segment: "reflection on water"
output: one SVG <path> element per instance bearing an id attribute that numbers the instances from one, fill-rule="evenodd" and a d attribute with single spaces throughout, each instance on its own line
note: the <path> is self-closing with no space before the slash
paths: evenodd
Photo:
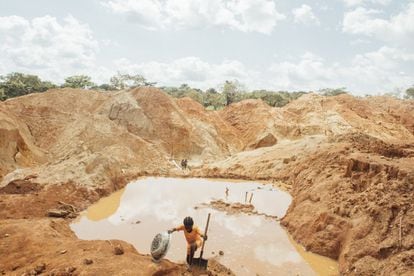
<path id="1" fill-rule="evenodd" d="M 221 199 L 227 202 L 244 202 L 246 198 L 246 192 L 253 193 L 252 203 L 258 212 L 283 217 L 291 201 L 290 195 L 282 191 L 274 189 L 271 185 L 263 185 L 251 182 L 244 182 L 236 183 L 198 179 L 148 178 L 130 183 L 125 189 L 118 192 L 90 207 L 82 218 L 70 226 L 81 239 L 120 239 L 130 242 L 142 253 L 148 253 L 152 239 L 158 233 L 179 225 L 185 216 L 193 216 L 196 225 L 204 230 L 208 211 L 212 213 L 206 245 L 204 254 L 207 258 L 217 256 L 221 249 L 225 254 L 218 257 L 220 262 L 231 269 L 238 275 L 315 275 L 314 271 L 294 247 L 285 231 L 281 227 L 277 221 L 258 216 L 244 214 L 230 215 L 214 210 L 206 208 L 193 208 L 203 203 L 207 203 L 214 199 Z M 179 232 L 173 234 L 171 246 L 166 258 L 178 262 L 185 262 L 186 244 L 183 233 Z M 326 262 L 326 258 L 314 255 L 322 263 Z"/>

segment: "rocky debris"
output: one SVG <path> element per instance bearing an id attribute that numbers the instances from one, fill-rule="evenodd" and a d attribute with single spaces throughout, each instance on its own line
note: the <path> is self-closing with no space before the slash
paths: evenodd
<path id="1" fill-rule="evenodd" d="M 211 207 L 217 210 L 226 212 L 228 214 L 235 214 L 240 213 L 253 214 L 254 212 L 254 206 L 251 204 L 243 204 L 238 202 L 234 203 L 229 203 L 222 200 L 213 200 L 209 203 L 204 205 L 204 206 Z"/>
<path id="2" fill-rule="evenodd" d="M 38 265 L 33 269 L 30 271 L 23 274 L 22 276 L 28 276 L 39 275 L 43 273 L 46 269 L 46 265 L 45 263 L 41 263 L 43 264 Z"/>
<path id="3" fill-rule="evenodd" d="M 288 164 L 288 163 L 296 161 L 297 157 L 295 155 L 293 156 L 288 158 L 284 158 L 283 161 L 284 164 Z"/>
<path id="4" fill-rule="evenodd" d="M 72 211 L 70 212 L 75 213 L 77 212 L 76 208 L 72 205 L 67 203 L 61 202 L 63 201 L 58 201 L 59 206 L 60 204 L 60 209 Z"/>
<path id="5" fill-rule="evenodd" d="M 265 147 L 269 147 L 274 145 L 277 143 L 277 139 L 276 138 L 273 134 L 269 133 L 266 134 L 258 138 L 258 140 L 254 142 L 254 143 L 247 146 L 247 149 L 255 149 Z"/>
<path id="6" fill-rule="evenodd" d="M 181 275 L 188 276 L 203 276 L 207 275 L 212 276 L 222 276 L 224 275 L 233 276 L 235 275 L 232 271 L 221 264 L 219 263 L 217 258 L 211 258 L 213 259 L 209 259 L 207 270 L 202 269 L 198 267 L 194 266 L 191 269 L 191 271 L 187 271 L 181 274 Z M 166 275 L 164 274 L 157 274 L 160 275 Z"/>
<path id="7" fill-rule="evenodd" d="M 70 273 L 73 273 L 77 268 L 72 266 L 67 268 L 66 267 L 66 271 Z"/>
<path id="8" fill-rule="evenodd" d="M 124 254 L 124 250 L 122 246 L 122 245 L 119 244 L 115 246 L 114 249 L 114 254 L 117 255 L 122 255 Z"/>
<path id="9" fill-rule="evenodd" d="M 73 205 L 65 203 L 61 201 L 58 201 L 59 207 L 59 209 L 52 209 L 48 210 L 47 215 L 47 216 L 51 217 L 62 218 L 75 218 L 77 215 L 77 211 L 75 207 Z"/>
<path id="10" fill-rule="evenodd" d="M 93 260 L 91 259 L 84 259 L 83 262 L 85 265 L 89 265 L 93 263 Z"/>
<path id="11" fill-rule="evenodd" d="M 231 276 L 235 275 L 231 270 L 225 267 L 216 261 L 214 260 L 210 260 L 209 263 L 208 269 L 209 271 L 209 275 L 214 276 L 220 276 L 224 275 Z"/>
<path id="12" fill-rule="evenodd" d="M 31 174 L 24 177 L 25 182 L 26 181 L 33 179 L 35 179 L 39 176 L 36 174 Z"/>
<path id="13" fill-rule="evenodd" d="M 92 190 L 88 190 L 76 184 L 70 182 L 50 186 L 46 189 L 43 189 L 36 193 L 30 194 L 6 194 L 0 197 L 0 219 L 9 218 L 20 219 L 35 218 L 41 218 L 47 216 L 48 210 L 55 209 L 61 209 L 62 207 L 57 201 L 69 202 L 78 209 L 82 209 L 88 206 L 89 202 L 97 200 L 99 197 L 97 193 Z M 70 206 L 67 210 L 72 210 Z"/>
<path id="14" fill-rule="evenodd" d="M 46 268 L 46 264 L 44 263 L 41 264 L 35 267 L 34 271 L 38 274 L 41 274 Z"/>
<path id="15" fill-rule="evenodd" d="M 52 270 L 48 275 L 51 276 L 73 276 L 78 275 L 80 274 L 76 271 L 77 269 L 77 268 L 73 266 L 69 266 L 69 267 L 57 269 Z"/>
<path id="16" fill-rule="evenodd" d="M 71 212 L 67 210 L 51 209 L 47 212 L 47 216 L 51 217 L 60 218 L 64 218 L 68 217 Z"/>
<path id="17" fill-rule="evenodd" d="M 263 216 L 267 218 L 272 219 L 279 220 L 277 216 L 274 216 L 263 213 L 260 213 L 255 210 L 254 205 L 250 204 L 244 204 L 237 202 L 233 203 L 229 203 L 222 200 L 212 200 L 211 202 L 206 204 L 202 204 L 201 206 L 195 206 L 198 208 L 203 207 L 207 207 L 215 209 L 221 211 L 225 212 L 230 215 L 244 213 L 242 214 L 254 215 Z"/>
<path id="18" fill-rule="evenodd" d="M 224 251 L 220 250 L 219 253 L 220 256 L 223 256 L 224 255 Z"/>

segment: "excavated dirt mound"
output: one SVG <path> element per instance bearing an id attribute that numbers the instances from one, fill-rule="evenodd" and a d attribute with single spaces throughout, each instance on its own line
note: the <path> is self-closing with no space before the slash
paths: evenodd
<path id="1" fill-rule="evenodd" d="M 31 141 L 35 144 L 32 148 L 20 145 L 22 156 L 28 155 L 22 149 L 30 148 L 29 153 L 37 153 L 35 146 L 43 150 L 48 159 L 41 160 L 36 164 L 20 162 L 13 157 L 19 149 L 14 143 L 21 141 L 12 136 L 5 136 L 2 141 L 6 141 L 0 161 L 6 163 L 0 177 L 4 177 L 8 172 L 13 171 L 12 175 L 0 183 L 0 187 L 6 185 L 14 179 L 24 177 L 29 174 L 38 174 L 38 183 L 43 184 L 73 181 L 87 187 L 106 188 L 111 185 L 111 177 L 129 177 L 139 174 L 164 175 L 175 166 L 172 160 L 191 159 L 193 163 L 202 163 L 212 159 L 224 158 L 233 152 L 239 151 L 241 144 L 231 131 L 231 127 L 223 122 L 214 123 L 218 115 L 204 111 L 197 120 L 191 117 L 176 104 L 175 100 L 156 89 L 149 89 L 137 89 L 130 92 L 106 93 L 70 89 L 54 90 L 44 93 L 12 99 L 2 103 L 1 107 L 21 121 L 23 126 L 16 125 L 14 128 L 21 132 L 26 131 L 27 141 Z M 17 166 L 23 170 L 14 170 Z"/>
<path id="2" fill-rule="evenodd" d="M 397 275 L 414 273 L 414 266 L 412 262 L 414 243 L 413 205 L 414 191 L 414 160 L 413 156 L 414 144 L 396 145 L 388 144 L 384 147 L 384 142 L 370 136 L 353 134 L 334 138 L 335 142 L 320 143 L 310 152 L 301 155 L 296 154 L 291 158 L 281 158 L 289 153 L 289 147 L 284 151 L 276 147 L 260 158 L 251 154 L 244 153 L 226 161 L 218 162 L 202 169 L 200 173 L 212 176 L 224 175 L 235 178 L 244 178 L 255 173 L 263 179 L 266 175 L 292 185 L 290 191 L 293 197 L 293 201 L 282 223 L 297 241 L 303 245 L 307 250 L 339 260 L 341 274 L 374 275 L 386 271 L 385 275 L 396 273 Z M 253 164 L 261 159 L 265 164 Z M 246 163 L 252 167 L 246 167 Z M 276 160 L 280 161 L 272 164 Z"/>
<path id="3" fill-rule="evenodd" d="M 183 111 L 188 119 L 193 125 L 194 129 L 198 129 L 203 132 L 204 137 L 208 136 L 217 141 L 217 145 L 222 151 L 225 150 L 224 154 L 228 155 L 234 153 L 239 152 L 244 146 L 238 135 L 237 130 L 221 118 L 220 113 L 205 110 L 202 105 L 187 97 L 178 99 L 176 101 L 178 105 Z M 219 152 L 213 148 L 212 148 L 205 148 L 204 151 Z M 215 156 L 214 160 L 227 156 Z"/>
<path id="4" fill-rule="evenodd" d="M 16 275 L 114 275 L 184 275 L 186 271 L 185 265 L 177 265 L 164 260 L 157 264 L 153 263 L 149 255 L 141 255 L 130 245 L 122 241 L 115 240 L 109 241 L 79 241 L 68 226 L 67 222 L 61 219 L 16 220 L 10 219 L 3 222 L 0 231 L 0 244 L 1 248 L 7 249 L 7 254 L 2 254 L 1 259 L 0 272 Z"/>
<path id="5" fill-rule="evenodd" d="M 397 121 L 394 116 L 384 110 L 384 106 L 376 103 L 379 101 L 384 101 L 382 97 L 357 98 L 346 94 L 333 97 L 325 97 L 314 94 L 306 94 L 295 101 L 290 103 L 281 109 L 286 120 L 298 124 L 298 135 L 312 135 L 323 134 L 327 136 L 338 135 L 357 132 L 366 134 L 388 142 L 399 142 L 413 139 L 413 133 L 407 127 L 410 123 Z M 413 101 L 406 101 L 393 99 L 393 104 L 401 106 L 399 110 L 412 114 Z M 404 118 L 411 119 L 413 115 L 404 115 Z"/>
<path id="6" fill-rule="evenodd" d="M 47 215 L 74 216 L 102 197 L 125 186 L 129 181 L 145 175 L 188 176 L 267 180 L 289 191 L 293 197 L 293 201 L 282 223 L 295 239 L 308 250 L 339 260 L 340 272 L 345 275 L 413 275 L 414 269 L 414 101 L 382 97 L 357 98 L 347 95 L 324 97 L 314 94 L 307 94 L 281 108 L 273 108 L 258 100 L 248 100 L 233 104 L 220 111 L 207 111 L 199 104 L 188 98 L 173 99 L 155 88 L 140 88 L 135 90 L 105 93 L 70 89 L 61 89 L 15 98 L 0 103 L 0 260 L 0 273 L 20 275 L 27 274 L 67 275 L 88 274 L 111 275 L 190 275 L 183 266 L 164 261 L 157 265 L 152 263 L 149 256 L 140 255 L 132 246 L 120 241 L 79 241 L 67 226 L 71 219 L 54 219 Z M 220 202 L 212 202 L 210 207 L 229 212 L 252 212 L 248 206 L 228 206 Z M 225 275 L 232 273 L 212 260 L 210 274 Z M 189 160 L 191 170 L 182 171 L 177 164 L 183 158 Z"/>
<path id="7" fill-rule="evenodd" d="M 282 222 L 292 234 L 294 238 L 304 245 L 308 250 L 337 259 L 339 258 L 341 273 L 365 275 L 385 273 L 384 275 L 408 273 L 414 271 L 412 260 L 414 252 L 414 232 L 412 200 L 414 193 L 414 159 L 410 157 L 389 157 L 382 155 L 368 147 L 362 152 L 355 149 L 364 148 L 363 144 L 351 142 L 340 146 L 330 147 L 325 151 L 308 158 L 299 161 L 290 172 L 286 171 L 285 178 L 293 183 L 293 192 L 294 200 Z M 398 146 L 394 146 L 395 151 L 403 150 Z M 414 150 L 414 145 L 404 147 Z"/>
<path id="8" fill-rule="evenodd" d="M 44 151 L 36 146 L 30 130 L 24 122 L 14 115 L 1 105 L 0 106 L 0 182 L 3 176 L 8 172 L 20 167 L 28 167 L 33 166 L 46 160 Z"/>
<path id="9" fill-rule="evenodd" d="M 246 100 L 238 103 L 235 103 L 220 111 L 218 111 L 219 116 L 233 127 L 238 136 L 242 141 L 245 149 L 255 149 L 261 147 L 265 147 L 273 145 L 277 143 L 277 137 L 286 135 L 287 129 L 294 128 L 293 126 L 287 125 L 289 126 L 278 127 L 283 124 L 279 109 L 270 107 L 267 104 L 260 100 Z"/>

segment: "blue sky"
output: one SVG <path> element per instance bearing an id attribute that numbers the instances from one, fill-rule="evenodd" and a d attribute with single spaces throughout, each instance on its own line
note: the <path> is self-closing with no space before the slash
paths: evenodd
<path id="1" fill-rule="evenodd" d="M 179 85 L 183 83 L 203 89 L 217 87 L 226 80 L 238 80 L 250 89 L 295 90 L 316 90 L 324 88 L 345 87 L 356 95 L 385 93 L 407 88 L 414 84 L 414 0 L 321 0 L 317 1 L 295 0 L 85 0 L 62 1 L 48 0 L 29 1 L 17 0 L 12 1 L 0 0 L 0 75 L 15 71 L 37 74 L 45 79 L 60 83 L 67 76 L 77 74 L 88 74 L 98 83 L 106 83 L 115 72 L 141 74 L 160 85 Z"/>

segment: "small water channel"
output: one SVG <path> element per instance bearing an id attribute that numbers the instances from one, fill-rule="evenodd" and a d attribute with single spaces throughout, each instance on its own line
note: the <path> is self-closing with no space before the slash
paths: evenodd
<path id="1" fill-rule="evenodd" d="M 204 232 L 208 212 L 212 214 L 204 253 L 207 258 L 216 257 L 220 263 L 230 268 L 238 275 L 336 275 L 338 270 L 336 262 L 324 257 L 308 253 L 290 240 L 288 235 L 275 219 L 261 215 L 236 212 L 230 215 L 207 206 L 212 200 L 221 200 L 228 203 L 244 203 L 248 191 L 247 202 L 253 193 L 251 201 L 257 212 L 272 216 L 283 217 L 291 201 L 290 195 L 269 185 L 252 182 L 235 182 L 200 179 L 156 178 L 144 178 L 128 184 L 125 188 L 98 202 L 87 209 L 77 221 L 70 225 L 79 238 L 88 240 L 103 239 L 121 239 L 133 244 L 140 253 L 149 253 L 151 241 L 156 234 L 180 225 L 185 216 L 192 216 L 196 224 Z M 186 244 L 182 231 L 173 234 L 170 250 L 166 257 L 175 262 L 185 262 Z M 219 255 L 219 251 L 223 251 L 224 255 Z"/>

